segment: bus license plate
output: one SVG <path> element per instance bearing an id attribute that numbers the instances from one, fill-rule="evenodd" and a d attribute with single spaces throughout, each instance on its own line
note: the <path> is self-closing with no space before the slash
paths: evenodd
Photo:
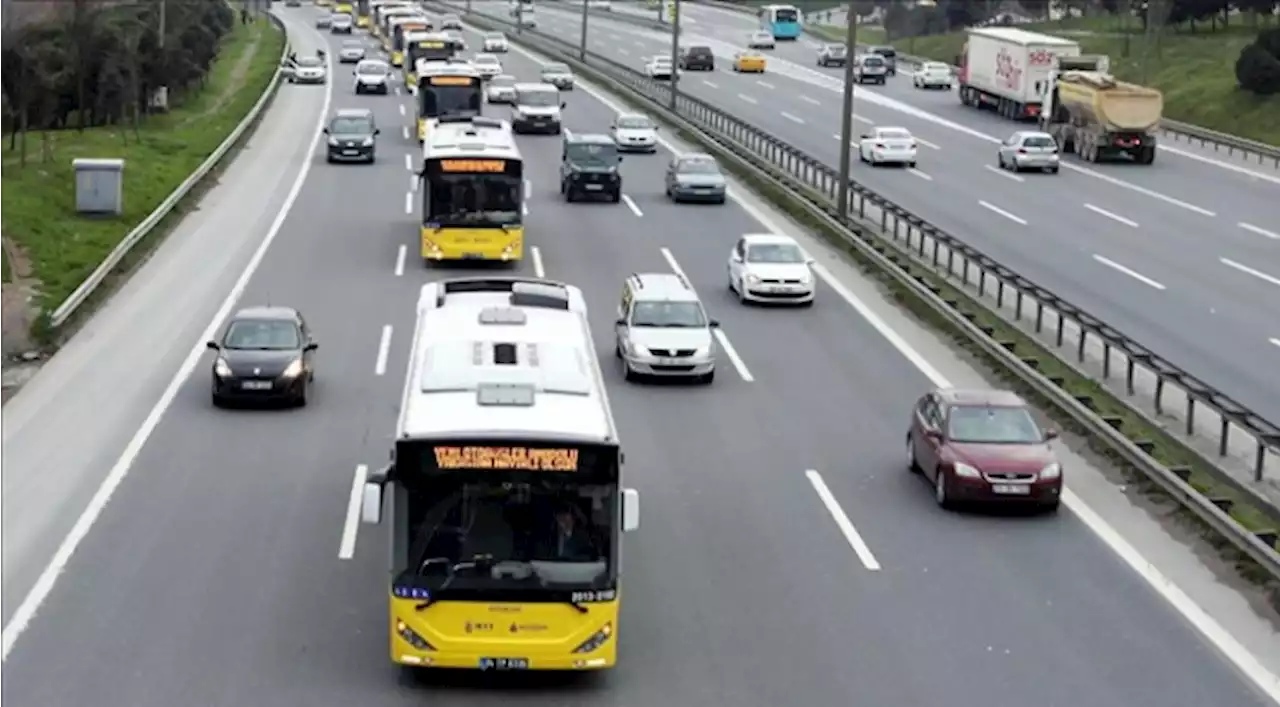
<path id="1" fill-rule="evenodd" d="M 482 670 L 527 670 L 529 667 L 529 662 L 527 658 L 480 658 L 478 667 Z"/>
<path id="2" fill-rule="evenodd" d="M 246 390 L 268 390 L 272 388 L 272 381 L 242 381 L 242 388 Z"/>
<path id="3" fill-rule="evenodd" d="M 1002 484 L 992 484 L 992 493 L 1003 495 L 1030 495 L 1030 487 L 1026 485 Z"/>
<path id="4" fill-rule="evenodd" d="M 482 254 L 478 253 L 464 253 L 462 257 L 465 260 L 482 260 L 486 257 Z"/>

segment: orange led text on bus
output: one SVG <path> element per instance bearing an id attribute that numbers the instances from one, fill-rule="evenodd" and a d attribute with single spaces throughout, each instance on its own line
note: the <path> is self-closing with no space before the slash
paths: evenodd
<path id="1" fill-rule="evenodd" d="M 579 451 L 571 448 L 541 448 L 474 446 L 463 447 L 439 446 L 434 448 L 436 464 L 440 470 L 492 470 L 573 472 L 578 470 Z"/>

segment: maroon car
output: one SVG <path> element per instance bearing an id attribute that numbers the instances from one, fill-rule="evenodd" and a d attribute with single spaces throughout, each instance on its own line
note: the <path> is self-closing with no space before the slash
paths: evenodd
<path id="1" fill-rule="evenodd" d="M 937 389 L 923 396 L 915 406 L 906 440 L 908 466 L 912 471 L 922 473 L 932 482 L 937 503 L 946 509 L 965 502 L 995 502 L 1034 505 L 1051 512 L 1058 508 L 1062 486 L 1062 469 L 1049 443 L 1058 433 L 1040 428 L 1022 398 L 1009 391 Z"/>

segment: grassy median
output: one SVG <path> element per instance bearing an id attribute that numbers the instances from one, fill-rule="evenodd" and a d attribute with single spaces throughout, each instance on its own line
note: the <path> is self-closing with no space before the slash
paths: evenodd
<path id="1" fill-rule="evenodd" d="M 80 131 L 72 129 L 26 135 L 27 163 L 22 167 L 18 150 L 4 142 L 2 186 L 5 240 L 18 247 L 29 261 L 40 308 L 48 312 L 59 305 L 136 225 L 142 221 L 224 141 L 259 99 L 276 71 L 285 40 L 283 31 L 265 18 L 244 25 L 237 22 L 225 39 L 203 88 L 169 113 L 146 118 L 136 133 L 131 126 L 111 126 Z M 75 212 L 73 158 L 124 158 L 124 213 L 117 217 L 82 217 Z"/>
<path id="2" fill-rule="evenodd" d="M 1109 55 L 1113 71 L 1119 78 L 1160 88 L 1165 98 L 1164 117 L 1274 145 L 1280 145 L 1280 96 L 1261 97 L 1237 88 L 1234 66 L 1242 48 L 1255 40 L 1258 30 L 1243 24 L 1210 30 L 1202 26 L 1193 34 L 1187 26 L 1169 26 L 1147 58 L 1147 70 L 1143 72 L 1143 35 L 1135 19 L 1125 25 L 1115 18 L 1082 18 L 1058 22 L 1031 24 L 1019 27 L 1079 41 L 1082 53 Z M 890 43 L 901 52 L 953 64 L 961 52 L 966 34 L 962 32 L 900 39 Z M 858 27 L 859 44 L 886 44 L 885 31 L 875 27 Z M 810 28 L 833 41 L 844 41 L 845 27 L 820 27 Z"/>

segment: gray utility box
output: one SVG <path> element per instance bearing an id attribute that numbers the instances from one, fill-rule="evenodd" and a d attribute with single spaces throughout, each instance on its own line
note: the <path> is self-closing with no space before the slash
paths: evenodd
<path id="1" fill-rule="evenodd" d="M 76 204 L 77 212 L 83 214 L 99 214 L 120 215 L 123 210 L 123 173 L 126 162 L 122 159 L 79 158 L 72 160 L 76 178 Z"/>

